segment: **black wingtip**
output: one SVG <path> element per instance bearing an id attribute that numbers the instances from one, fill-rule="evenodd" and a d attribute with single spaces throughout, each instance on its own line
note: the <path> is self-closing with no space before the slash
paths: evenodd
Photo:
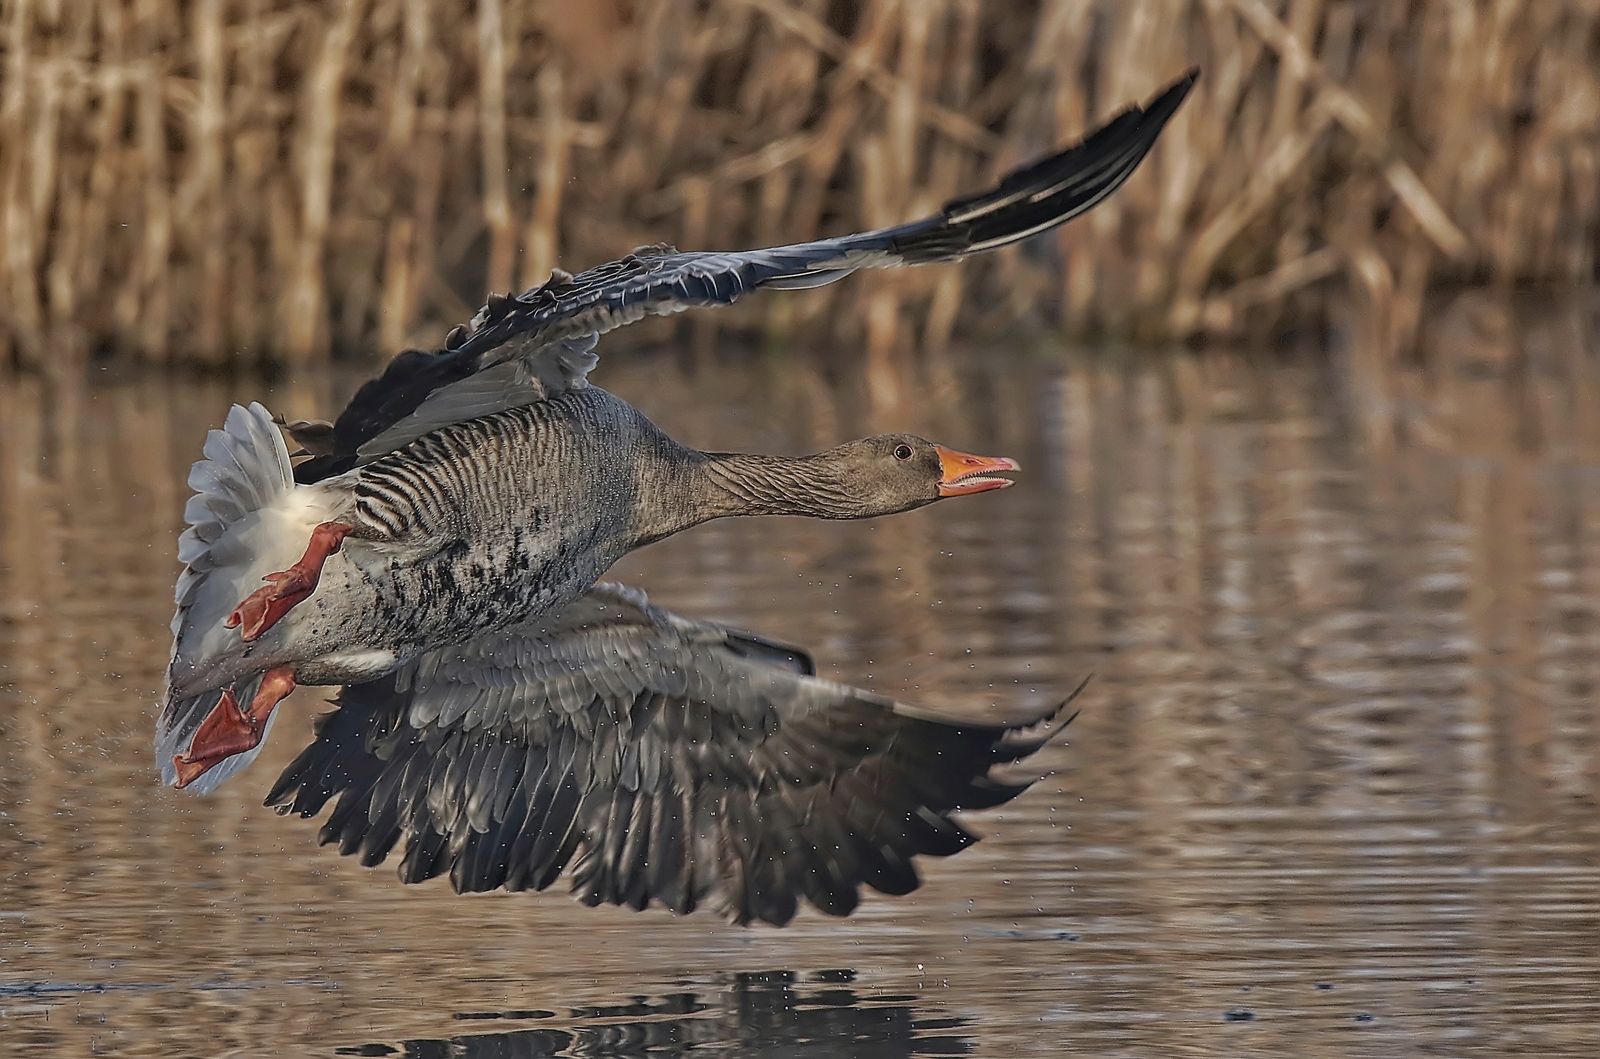
<path id="1" fill-rule="evenodd" d="M 1014 731 L 1029 731 L 1046 727 L 1053 728 L 1057 726 L 1064 728 L 1068 725 L 1081 713 L 1081 709 L 1072 710 L 1071 714 L 1062 719 L 1088 686 L 1094 675 L 1092 670 L 1073 689 L 1065 698 L 1054 707 L 1034 720 L 1015 727 Z"/>
<path id="2" fill-rule="evenodd" d="M 891 245 L 905 263 L 929 263 L 1001 247 L 1049 230 L 1089 210 L 1118 189 L 1138 167 L 1198 80 L 1199 68 L 1193 68 L 1144 105 L 1133 104 L 1086 134 L 1080 143 L 1009 173 L 992 189 L 946 203 L 941 215 L 892 230 Z"/>
<path id="3" fill-rule="evenodd" d="M 1201 68 L 1193 65 L 1180 77 L 1171 82 L 1144 103 L 1128 106 L 1085 137 L 1085 143 L 1093 141 L 1097 136 L 1127 121 L 1138 138 L 1144 140 L 1144 149 L 1147 151 L 1161 131 L 1187 98 L 1200 77 Z"/>
<path id="4" fill-rule="evenodd" d="M 1181 77 L 1171 83 L 1140 109 L 1145 117 L 1156 118 L 1163 125 L 1184 101 L 1201 76 L 1201 67 L 1193 66 Z"/>
<path id="5" fill-rule="evenodd" d="M 993 766 L 1015 763 L 1032 756 L 1054 741 L 1077 717 L 1082 710 L 1074 710 L 1067 716 L 1067 711 L 1079 697 L 1094 675 L 1090 672 L 1063 701 L 1035 719 L 1001 729 L 990 750 L 990 761 Z"/>

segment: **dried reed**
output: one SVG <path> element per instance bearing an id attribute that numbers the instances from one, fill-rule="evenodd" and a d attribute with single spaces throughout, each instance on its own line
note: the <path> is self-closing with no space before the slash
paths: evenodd
<path id="1" fill-rule="evenodd" d="M 1365 299 L 1360 324 L 1382 356 L 1410 347 L 1424 290 L 1436 280 L 1592 280 L 1600 219 L 1600 7 L 1554 0 L 1381 3 L 1347 0 L 694 0 L 549 2 L 545 0 L 5 0 L 0 6 L 0 339 L 24 365 L 74 351 L 130 348 L 153 360 L 308 362 L 334 352 L 433 344 L 490 290 L 534 284 L 559 260 L 578 268 L 657 240 L 692 247 L 738 247 L 900 221 L 1064 141 L 1197 62 L 1206 70 L 1199 90 L 1131 185 L 1088 219 L 1026 248 L 957 269 L 884 276 L 795 297 L 763 299 L 689 323 L 701 349 L 721 326 L 865 341 L 876 364 L 948 342 L 963 305 L 987 310 L 969 325 L 1053 324 L 1069 331 L 1169 336 L 1260 330 L 1319 310 L 1313 285 L 1340 276 Z"/>

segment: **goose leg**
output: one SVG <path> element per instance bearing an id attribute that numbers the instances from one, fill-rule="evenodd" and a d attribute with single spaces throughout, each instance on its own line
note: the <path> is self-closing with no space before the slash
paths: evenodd
<path id="1" fill-rule="evenodd" d="M 240 708 L 231 686 L 224 690 L 221 700 L 205 718 L 197 730 L 187 753 L 174 758 L 178 788 L 186 787 L 206 771 L 227 758 L 252 749 L 259 744 L 271 711 L 296 687 L 294 667 L 280 666 L 267 671 L 248 709 Z"/>
<path id="2" fill-rule="evenodd" d="M 243 641 L 253 641 L 262 635 L 293 607 L 311 595 L 318 583 L 323 565 L 328 557 L 339 549 L 343 540 L 355 527 L 343 523 L 327 522 L 319 525 L 313 530 L 308 546 L 301 560 L 287 570 L 266 575 L 263 579 L 272 583 L 257 590 L 240 603 L 224 622 L 226 628 L 241 627 L 240 636 Z"/>

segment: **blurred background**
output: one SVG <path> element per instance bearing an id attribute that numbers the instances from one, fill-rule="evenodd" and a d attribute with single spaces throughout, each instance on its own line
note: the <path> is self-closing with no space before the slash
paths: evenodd
<path id="1" fill-rule="evenodd" d="M 306 362 L 434 345 L 492 292 L 539 284 L 558 261 L 574 272 L 654 241 L 691 249 L 761 246 L 903 222 L 1065 143 L 1198 64 L 1201 84 L 1128 187 L 1079 224 L 963 268 L 866 277 L 849 285 L 634 329 L 633 342 L 692 332 L 703 351 L 722 328 L 777 341 L 862 342 L 877 359 L 945 346 L 952 333 L 1032 332 L 1153 339 L 1266 334 L 1330 321 L 1329 292 L 1346 295 L 1364 335 L 1397 352 L 1412 350 L 1431 289 L 1593 282 L 1600 229 L 1600 7 L 1575 0 L 1376 2 L 1372 0 L 600 0 L 7 0 L 0 105 L 0 337 L 17 363 L 109 352 L 218 365 Z"/>

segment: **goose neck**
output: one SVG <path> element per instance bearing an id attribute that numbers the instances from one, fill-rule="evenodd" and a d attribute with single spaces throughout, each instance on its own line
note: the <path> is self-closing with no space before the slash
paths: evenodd
<path id="1" fill-rule="evenodd" d="M 707 518 L 743 515 L 793 515 L 829 519 L 855 518 L 864 513 L 863 506 L 825 460 L 816 455 L 800 457 L 727 453 L 702 453 L 703 461 L 699 466 L 698 501 Z"/>

